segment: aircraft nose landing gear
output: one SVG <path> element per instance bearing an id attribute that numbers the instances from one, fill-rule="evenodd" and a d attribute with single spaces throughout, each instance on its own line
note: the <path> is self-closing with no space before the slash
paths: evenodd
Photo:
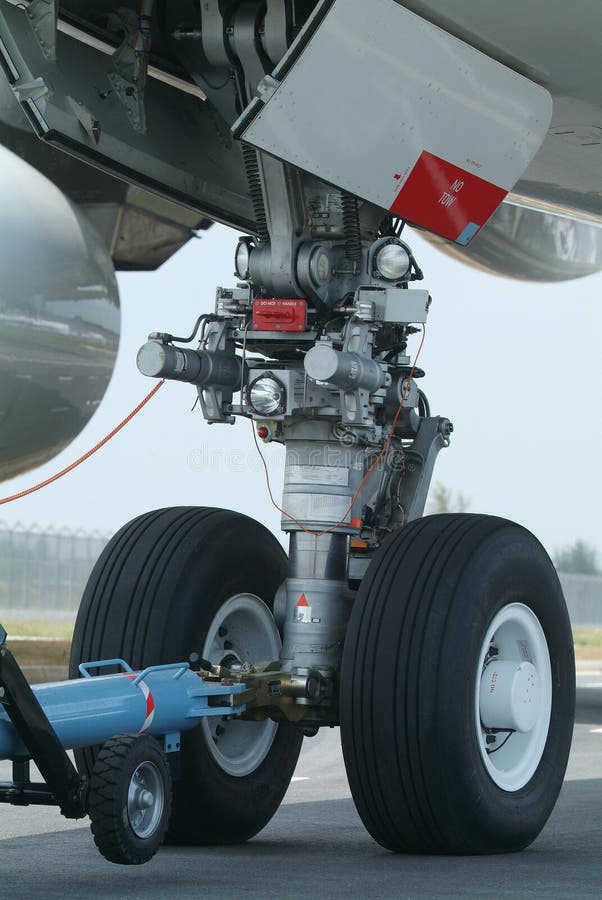
<path id="1" fill-rule="evenodd" d="M 205 420 L 230 425 L 240 416 L 253 422 L 255 444 L 277 442 L 286 448 L 281 527 L 289 536 L 289 564 L 262 528 L 229 512 L 165 510 L 135 520 L 117 536 L 92 576 L 78 621 L 73 657 L 107 655 L 124 640 L 134 664 L 199 651 L 230 667 L 228 675 L 254 693 L 242 721 L 207 724 L 187 737 L 168 836 L 189 843 L 231 842 L 253 836 L 276 810 L 293 771 L 303 733 L 339 723 L 351 790 L 363 820 L 376 840 L 395 851 L 490 853 L 527 846 L 547 819 L 561 784 L 570 743 L 574 683 L 569 625 L 554 568 L 538 543 L 520 527 L 488 517 L 422 517 L 437 453 L 449 445 L 453 428 L 448 418 L 432 415 L 418 381 L 424 374 L 417 365 L 431 303 L 429 292 L 414 285 L 423 277 L 393 206 L 348 193 L 373 177 L 354 144 L 353 160 L 363 160 L 346 188 L 333 186 L 334 168 L 301 170 L 288 157 L 242 146 L 257 232 L 240 240 L 235 254 L 236 288 L 218 287 L 213 312 L 200 317 L 197 349 L 163 332 L 152 333 L 137 357 L 141 373 L 194 384 Z M 286 88 L 286 74 L 267 64 L 264 51 L 275 20 L 269 16 L 261 29 L 246 6 L 230 28 L 201 29 L 206 57 L 236 68 L 237 105 L 244 112 L 234 127 L 235 137 L 254 133 L 250 117 L 269 118 Z M 427 184 L 431 206 L 462 244 L 471 239 L 483 217 L 463 219 L 475 176 L 456 172 L 451 182 Z M 521 130 L 507 112 L 493 117 L 504 145 L 510 123 L 512 148 Z M 333 4 L 351 30 L 369 5 Z M 399 191 L 403 173 L 393 167 L 380 185 L 387 194 Z M 248 617 L 230 605 L 246 596 Z M 496 64 L 481 70 L 491 79 L 501 77 Z M 535 108 L 541 93 L 522 85 Z M 398 69 L 383 74 L 384 84 L 396 83 Z M 272 150 L 289 129 L 274 131 Z M 380 55 L 372 59 L 374 69 L 387 68 Z M 506 110 L 507 95 L 500 91 L 498 108 Z M 457 105 L 460 117 L 475 104 Z M 460 64 L 462 84 L 471 70 Z M 234 637 L 219 632 L 236 624 Z M 326 128 L 319 138 L 328 152 Z"/>

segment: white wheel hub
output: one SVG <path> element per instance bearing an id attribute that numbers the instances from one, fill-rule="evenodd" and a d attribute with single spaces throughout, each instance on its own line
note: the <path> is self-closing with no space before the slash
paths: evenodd
<path id="1" fill-rule="evenodd" d="M 265 603 L 255 595 L 239 594 L 228 599 L 219 610 L 209 628 L 201 656 L 216 664 L 230 665 L 234 662 L 240 663 L 277 660 L 280 656 L 281 646 L 280 636 L 272 615 Z M 257 769 L 266 757 L 273 743 L 278 727 L 276 723 L 269 719 L 259 722 L 244 721 L 234 717 L 207 717 L 202 719 L 201 725 L 210 753 L 221 768 L 230 775 L 240 777 L 248 775 Z"/>
<path id="2" fill-rule="evenodd" d="M 539 675 L 531 662 L 522 662 L 507 660 L 492 660 L 482 673 L 480 693 L 480 714 L 483 725 L 490 729 L 513 731 L 524 733 L 531 731 L 538 719 L 541 696 L 541 687 Z"/>
<path id="3" fill-rule="evenodd" d="M 519 790 L 531 779 L 541 761 L 547 738 L 551 713 L 552 693 L 551 668 L 546 638 L 538 618 L 528 606 L 514 602 L 502 608 L 494 617 L 487 631 L 479 657 L 475 690 L 475 723 L 481 757 L 490 776 L 499 787 L 510 792 Z"/>

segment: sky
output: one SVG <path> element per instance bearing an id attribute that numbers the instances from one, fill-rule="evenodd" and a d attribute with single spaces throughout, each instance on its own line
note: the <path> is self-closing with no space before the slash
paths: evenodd
<path id="1" fill-rule="evenodd" d="M 411 231 L 404 237 L 412 247 L 433 298 L 420 365 L 427 373 L 422 382 L 434 413 L 448 416 L 456 426 L 451 445 L 439 455 L 433 480 L 468 499 L 470 510 L 503 516 L 526 525 L 551 553 L 581 538 L 595 547 L 602 562 L 602 475 L 600 470 L 602 371 L 602 274 L 563 284 L 530 284 L 482 274 L 444 256 Z M 171 505 L 225 506 L 259 519 L 279 536 L 279 514 L 271 507 L 248 421 L 240 419 L 235 426 L 207 425 L 194 404 L 196 393 L 193 386 L 168 382 L 136 418 L 104 448 L 75 471 L 33 495 L 3 506 L 0 517 L 4 523 L 112 532 L 140 512 Z M 4 497 L 47 478 L 89 449 L 129 413 L 156 383 L 136 371 L 135 354 L 151 330 L 187 335 L 199 313 L 213 310 L 216 285 L 234 287 L 233 262 L 237 233 L 216 225 L 199 239 L 192 240 L 155 273 L 121 273 L 119 278 L 122 306 L 122 338 L 115 372 L 99 411 L 76 440 L 50 463 L 0 485 Z M 266 449 L 275 497 L 281 495 L 284 449 L 273 444 Z"/>

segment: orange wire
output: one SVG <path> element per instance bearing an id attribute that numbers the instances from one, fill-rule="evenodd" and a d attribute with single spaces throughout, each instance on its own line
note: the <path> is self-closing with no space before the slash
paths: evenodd
<path id="1" fill-rule="evenodd" d="M 141 402 L 108 434 L 99 442 L 84 454 L 69 465 L 57 473 L 43 481 L 27 489 L 7 497 L 0 499 L 0 506 L 26 496 L 33 493 L 50 484 L 67 474 L 89 458 L 107 443 L 127 424 L 131 421 L 159 390 L 165 382 L 164 378 L 163 380 L 159 381 Z"/>
<path id="2" fill-rule="evenodd" d="M 263 465 L 266 479 L 268 493 L 272 504 L 280 513 L 294 523 L 305 533 L 315 536 L 321 536 L 332 532 L 342 525 L 351 525 L 344 521 L 352 509 L 361 491 L 372 473 L 387 452 L 391 443 L 398 420 L 411 387 L 411 383 L 426 336 L 426 324 L 422 325 L 422 337 L 412 367 L 405 381 L 400 402 L 392 422 L 389 434 L 381 450 L 366 472 L 351 500 L 340 521 L 326 529 L 318 531 L 308 529 L 297 519 L 277 504 L 272 493 L 267 464 L 259 445 L 253 420 L 251 424 L 254 441 Z"/>

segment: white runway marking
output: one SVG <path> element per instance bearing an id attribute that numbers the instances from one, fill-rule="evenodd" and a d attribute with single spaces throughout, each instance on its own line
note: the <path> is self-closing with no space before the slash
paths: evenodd
<path id="1" fill-rule="evenodd" d="M 602 734 L 602 728 L 596 728 L 594 729 L 590 729 L 590 733 L 593 734 Z"/>
<path id="2" fill-rule="evenodd" d="M 310 780 L 309 777 L 294 776 L 291 780 L 294 784 L 294 782 L 298 782 Z"/>

